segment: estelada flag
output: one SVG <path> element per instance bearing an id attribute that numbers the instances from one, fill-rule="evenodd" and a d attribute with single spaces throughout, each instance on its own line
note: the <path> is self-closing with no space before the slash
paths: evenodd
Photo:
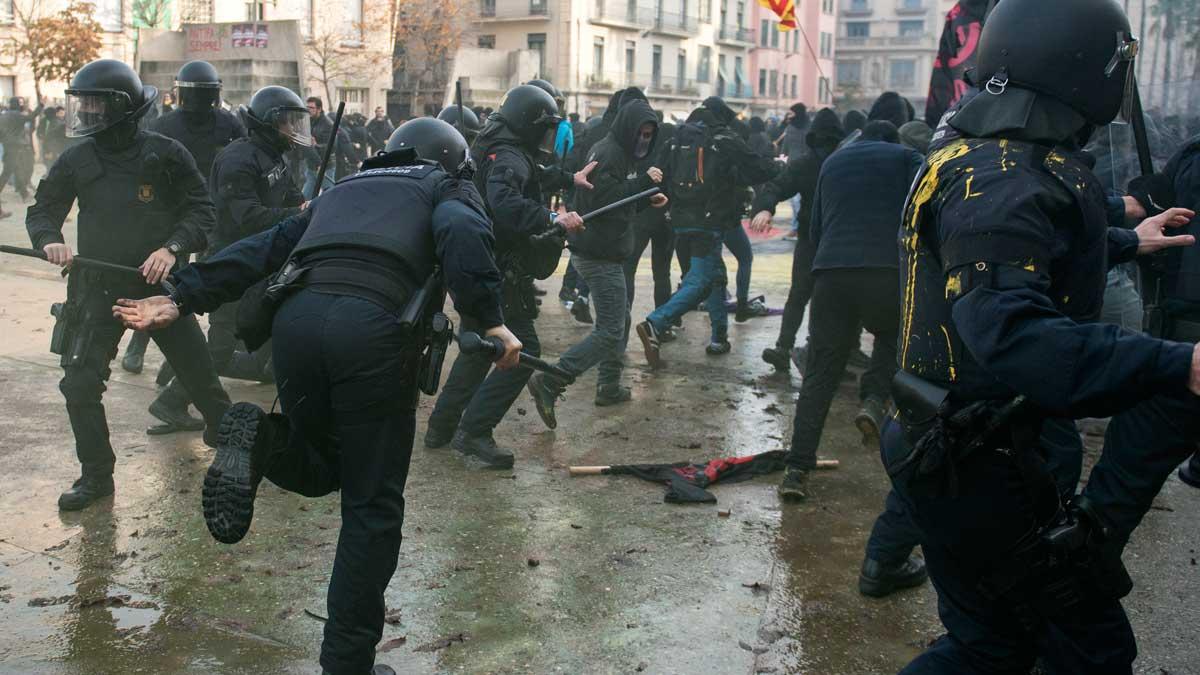
<path id="1" fill-rule="evenodd" d="M 665 483 L 668 488 L 663 501 L 671 503 L 716 503 L 716 497 L 707 491 L 706 487 L 719 481 L 730 482 L 744 481 L 758 476 L 784 470 L 786 451 L 770 451 L 755 455 L 716 459 L 703 464 L 692 463 L 616 465 L 605 468 L 601 473 L 608 475 L 631 475 L 648 481 Z"/>
<path id="2" fill-rule="evenodd" d="M 794 0 L 757 0 L 762 7 L 769 9 L 780 18 L 778 26 L 780 31 L 788 31 L 797 28 L 797 21 L 795 15 L 795 4 Z"/>

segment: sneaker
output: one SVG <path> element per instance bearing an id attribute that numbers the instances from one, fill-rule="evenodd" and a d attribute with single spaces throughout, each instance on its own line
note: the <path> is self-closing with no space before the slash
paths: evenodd
<path id="1" fill-rule="evenodd" d="M 76 511 L 81 510 L 105 497 L 114 494 L 114 486 L 112 474 L 103 476 L 93 477 L 84 476 L 76 480 L 70 489 L 61 494 L 58 500 L 59 510 L 68 511 Z"/>
<path id="2" fill-rule="evenodd" d="M 487 469 L 511 469 L 514 464 L 514 456 L 512 451 L 498 446 L 490 432 L 485 434 L 468 434 L 460 430 L 455 435 L 451 445 L 454 450 L 469 458 L 479 461 Z"/>
<path id="3" fill-rule="evenodd" d="M 539 372 L 530 377 L 527 387 L 534 401 L 536 410 L 543 421 L 549 429 L 555 429 L 557 425 L 555 413 L 555 404 L 566 388 L 554 378 Z"/>
<path id="4" fill-rule="evenodd" d="M 782 349 L 778 347 L 772 347 L 764 350 L 762 354 L 762 360 L 775 368 L 775 370 L 786 373 L 790 370 L 791 361 L 788 350 Z"/>
<path id="5" fill-rule="evenodd" d="M 217 452 L 203 482 L 202 501 L 205 522 L 212 536 L 219 542 L 230 544 L 240 541 L 246 534 L 252 521 L 257 490 L 262 478 L 262 466 L 264 458 L 271 445 L 271 431 L 267 414 L 253 403 L 235 403 L 223 416 L 217 436 Z"/>
<path id="6" fill-rule="evenodd" d="M 618 385 L 597 386 L 595 401 L 596 407 L 604 407 L 616 405 L 633 400 L 630 388 Z"/>
<path id="7" fill-rule="evenodd" d="M 709 355 L 716 356 L 728 354 L 731 350 L 731 343 L 727 340 L 720 341 L 713 341 L 708 344 L 705 351 Z"/>
<path id="8" fill-rule="evenodd" d="M 148 408 L 148 412 L 163 423 L 147 429 L 146 434 L 151 435 L 164 435 L 173 433 L 203 431 L 207 427 L 204 420 L 190 415 L 186 406 L 181 409 L 172 406 L 163 401 L 161 396 L 153 401 Z"/>
<path id="9" fill-rule="evenodd" d="M 862 443 L 865 448 L 878 447 L 880 439 L 880 431 L 883 425 L 886 413 L 885 405 L 880 399 L 874 396 L 870 396 L 862 401 L 862 407 L 858 412 L 855 418 L 855 425 L 862 434 Z"/>
<path id="10" fill-rule="evenodd" d="M 455 434 L 455 431 L 445 432 L 430 424 L 427 428 L 424 438 L 423 444 L 426 449 L 440 449 L 445 447 L 451 443 Z"/>
<path id="11" fill-rule="evenodd" d="M 678 336 L 674 328 L 668 328 L 659 335 L 659 339 L 660 343 L 665 343 L 672 342 L 678 339 Z"/>
<path id="12" fill-rule="evenodd" d="M 574 289 L 564 288 L 557 294 L 560 301 L 565 304 L 574 302 L 578 296 L 578 292 Z"/>
<path id="13" fill-rule="evenodd" d="M 575 319 L 580 322 L 586 324 L 593 324 L 594 320 L 591 313 L 588 299 L 584 297 L 580 297 L 573 302 L 570 312 Z"/>
<path id="14" fill-rule="evenodd" d="M 757 298 L 745 303 L 739 302 L 735 312 L 735 321 L 742 324 L 752 318 L 759 318 L 769 316 L 769 310 L 762 300 L 762 298 Z"/>
<path id="15" fill-rule="evenodd" d="M 787 467 L 785 471 L 783 479 L 778 489 L 779 495 L 784 501 L 793 502 L 798 502 L 803 501 L 806 497 L 806 485 L 808 472 L 802 469 Z"/>
<path id="16" fill-rule="evenodd" d="M 643 321 L 637 325 L 636 330 L 639 337 L 642 343 L 648 364 L 653 369 L 661 368 L 664 364 L 660 352 L 660 341 L 657 332 L 653 326 L 649 321 Z"/>
<path id="17" fill-rule="evenodd" d="M 1191 457 L 1189 461 L 1181 466 L 1178 471 L 1178 476 L 1183 483 L 1195 488 L 1200 488 L 1200 452 L 1198 452 Z"/>
<path id="18" fill-rule="evenodd" d="M 867 355 L 860 348 L 854 350 L 850 355 L 848 359 L 848 366 L 858 369 L 865 369 L 869 367 L 870 363 L 870 357 Z"/>
<path id="19" fill-rule="evenodd" d="M 908 559 L 896 566 L 886 566 L 879 562 L 869 558 L 864 559 L 859 579 L 859 589 L 861 594 L 876 598 L 881 598 L 900 590 L 922 585 L 928 577 L 924 560 L 917 555 L 910 555 Z"/>

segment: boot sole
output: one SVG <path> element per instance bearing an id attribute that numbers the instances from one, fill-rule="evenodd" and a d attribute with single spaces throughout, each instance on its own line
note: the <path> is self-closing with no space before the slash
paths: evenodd
<path id="1" fill-rule="evenodd" d="M 649 366 L 653 369 L 658 369 L 663 366 L 663 362 L 659 353 L 659 349 L 655 348 L 652 342 L 652 338 L 649 333 L 643 325 L 639 324 L 636 329 L 638 336 L 642 343 L 645 355 Z"/>
<path id="2" fill-rule="evenodd" d="M 557 425 L 556 418 L 552 412 L 549 413 L 545 410 L 543 401 L 533 379 L 527 383 L 527 389 L 530 393 L 534 401 L 536 410 L 540 418 L 549 429 L 554 430 Z"/>
<path id="3" fill-rule="evenodd" d="M 247 533 L 253 517 L 255 496 L 260 478 L 255 476 L 252 467 L 252 452 L 263 416 L 261 410 L 246 404 L 236 404 L 224 415 L 218 434 L 216 456 L 206 475 L 202 491 L 202 505 L 206 525 L 214 539 L 222 543 L 233 544 L 241 540 Z"/>
<path id="4" fill-rule="evenodd" d="M 869 415 L 861 414 L 856 416 L 855 421 L 855 425 L 862 435 L 861 441 L 863 446 L 869 448 L 878 446 L 880 442 L 880 431 L 874 420 Z"/>
<path id="5" fill-rule="evenodd" d="M 859 590 L 862 595 L 875 598 L 883 598 L 898 591 L 916 587 L 924 584 L 928 577 L 927 572 L 921 571 L 923 573 L 904 578 L 889 580 L 882 580 L 867 578 L 860 574 L 859 581 Z"/>
<path id="6" fill-rule="evenodd" d="M 1189 467 L 1185 465 L 1178 470 L 1178 476 L 1181 481 L 1182 482 L 1194 488 L 1200 489 L 1200 476 L 1191 471 Z"/>

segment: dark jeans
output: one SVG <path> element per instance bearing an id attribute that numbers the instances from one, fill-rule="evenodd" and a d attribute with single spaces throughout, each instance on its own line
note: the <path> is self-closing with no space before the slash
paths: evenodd
<path id="1" fill-rule="evenodd" d="M 724 244 L 734 256 L 738 265 L 735 277 L 736 283 L 736 298 L 739 303 L 744 303 L 748 301 L 753 259 L 753 253 L 749 237 L 740 223 L 724 232 Z"/>
<path id="2" fill-rule="evenodd" d="M 1186 392 L 1159 395 L 1113 417 L 1107 429 L 1103 451 L 1091 473 L 1083 494 L 1096 505 L 1114 531 L 1112 543 L 1115 549 L 1123 548 L 1132 533 L 1151 506 L 1166 479 L 1175 468 L 1200 448 L 1200 399 Z"/>
<path id="3" fill-rule="evenodd" d="M 562 289 L 567 290 L 576 289 L 578 297 L 587 298 L 590 293 L 590 289 L 587 284 L 586 280 L 581 277 L 573 264 L 569 261 L 567 269 L 564 274 Z"/>
<path id="4" fill-rule="evenodd" d="M 804 319 L 805 309 L 811 298 L 813 289 L 812 266 L 815 250 L 806 236 L 797 238 L 792 262 L 790 287 L 781 322 L 780 333 L 775 346 L 788 351 L 795 346 L 795 339 Z"/>
<path id="5" fill-rule="evenodd" d="M 625 274 L 628 305 L 632 307 L 635 294 L 635 277 L 640 260 L 647 246 L 651 246 L 651 264 L 654 292 L 654 304 L 656 308 L 663 305 L 669 300 L 673 290 L 671 283 L 671 264 L 675 241 L 675 237 L 663 209 L 649 209 L 638 216 L 635 226 L 635 243 L 634 252 L 625 264 Z"/>
<path id="6" fill-rule="evenodd" d="M 572 263 L 593 291 L 592 302 L 595 312 L 595 320 L 592 330 L 585 339 L 569 348 L 560 358 L 557 365 L 567 372 L 577 376 L 598 365 L 597 387 L 609 387 L 618 385 L 623 367 L 622 358 L 626 347 L 630 317 L 625 284 L 626 279 L 622 263 L 590 259 L 572 254 Z"/>
<path id="7" fill-rule="evenodd" d="M 224 304 L 209 315 L 209 326 L 207 348 L 214 367 L 219 375 L 236 379 L 258 381 L 265 378 L 266 367 L 271 355 L 271 345 L 269 341 L 256 352 L 247 353 L 236 336 L 236 317 L 238 302 Z M 159 396 L 159 400 L 174 408 L 181 409 L 186 407 L 192 400 L 176 376 Z"/>
<path id="8" fill-rule="evenodd" d="M 112 307 L 118 298 L 140 298 L 160 292 L 158 288 L 139 283 L 113 282 L 103 276 L 77 271 L 71 275 L 68 290 L 68 301 L 80 303 L 80 322 L 62 360 L 64 375 L 60 383 L 76 444 L 76 450 L 84 475 L 111 475 L 115 462 L 102 397 L 111 372 L 109 367 L 117 353 L 119 342 L 126 329 L 112 317 Z M 221 385 L 208 354 L 203 334 L 195 317 L 188 315 L 165 328 L 151 332 L 151 337 L 178 374 L 184 388 L 190 393 L 207 424 L 216 426 L 231 402 Z M 80 357 L 73 360 L 72 351 Z"/>
<path id="9" fill-rule="evenodd" d="M 720 342 L 727 338 L 728 314 L 725 304 L 725 292 L 727 285 L 727 274 L 722 255 L 722 243 L 719 235 L 704 234 L 681 236 L 680 240 L 687 240 L 687 247 L 692 257 L 688 273 L 684 276 L 681 289 L 669 298 L 668 302 L 657 308 L 646 319 L 659 334 L 675 325 L 682 316 L 696 308 L 700 301 L 706 299 L 706 308 L 710 317 L 712 342 Z"/>
<path id="10" fill-rule="evenodd" d="M 859 346 L 860 326 L 866 328 L 875 338 L 870 364 L 860 380 L 860 398 L 875 397 L 885 402 L 889 397 L 891 381 L 896 371 L 896 353 L 900 318 L 898 276 L 896 269 L 870 268 L 825 270 L 815 274 L 810 325 L 810 338 L 805 375 L 796 406 L 792 439 L 786 463 L 796 468 L 810 469 L 816 466 L 816 453 L 829 409 L 840 382 L 850 355 Z"/>
<path id="11" fill-rule="evenodd" d="M 14 145 L 6 145 L 2 163 L 3 168 L 0 172 L 0 193 L 7 186 L 10 180 L 14 181 L 17 192 L 23 197 L 28 196 L 31 178 L 34 165 L 34 154 L 31 147 Z"/>
<path id="12" fill-rule="evenodd" d="M 381 637 L 385 614 L 384 592 L 394 572 L 401 543 L 405 503 L 404 495 L 415 431 L 416 390 L 413 351 L 400 334 L 395 316 L 373 303 L 357 298 L 302 290 L 286 300 L 275 317 L 273 351 L 283 415 L 270 416 L 277 433 L 274 452 L 265 466 L 264 476 L 283 489 L 312 498 L 340 490 L 342 523 L 328 591 L 328 614 L 319 661 L 330 673 L 368 673 L 374 663 L 375 647 Z"/>
<path id="13" fill-rule="evenodd" d="M 470 435 L 490 434 L 507 413 L 527 383 L 532 371 L 526 368 L 515 368 L 507 370 L 493 370 L 492 360 L 480 355 L 464 355 L 460 352 L 439 395 L 429 420 L 429 427 L 448 432 L 459 429 Z M 506 327 L 523 343 L 523 351 L 535 356 L 540 355 L 540 343 L 534 324 L 533 298 L 523 289 L 516 289 L 506 282 L 505 293 L 507 300 L 504 310 Z M 471 326 L 464 321 L 463 329 L 472 330 Z"/>
<path id="14" fill-rule="evenodd" d="M 1119 601 L 1090 595 L 1068 614 L 1036 608 L 1044 596 L 1039 588 L 1030 588 L 1017 596 L 991 600 L 980 591 L 981 584 L 1003 565 L 1020 543 L 1050 519 L 1045 508 L 1035 508 L 1034 504 L 1057 504 L 1055 479 L 1046 473 L 1046 465 L 1033 462 L 1023 471 L 1017 464 L 1022 454 L 981 449 L 956 465 L 954 493 L 932 491 L 913 479 L 913 466 L 892 478 L 894 491 L 920 532 L 928 570 L 939 597 L 939 615 L 948 633 L 901 671 L 906 674 L 1028 673 L 1039 656 L 1051 673 L 1129 673 L 1137 651 L 1133 633 Z M 895 424 L 885 430 L 882 453 L 884 466 L 896 467 L 911 450 Z M 1030 484 L 1030 476 L 1036 476 L 1037 487 Z"/>

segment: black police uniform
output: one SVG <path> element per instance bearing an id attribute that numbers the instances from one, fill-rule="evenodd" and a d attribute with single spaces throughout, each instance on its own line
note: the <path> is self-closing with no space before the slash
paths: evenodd
<path id="1" fill-rule="evenodd" d="M 211 110 L 189 111 L 177 109 L 156 119 L 151 125 L 151 130 L 178 141 L 191 153 L 202 175 L 206 177 L 210 175 L 214 161 L 221 150 L 237 139 L 246 137 L 247 133 L 245 126 L 235 115 L 223 109 L 216 108 Z"/>
<path id="2" fill-rule="evenodd" d="M 534 161 L 520 139 L 505 126 L 495 123 L 482 133 L 471 152 L 479 168 L 475 181 L 483 186 L 484 198 L 493 220 L 497 259 L 504 276 L 504 313 L 507 326 L 523 345 L 523 351 L 535 356 L 540 355 L 540 343 L 534 324 L 538 312 L 530 276 L 515 259 L 531 237 L 549 226 L 549 215 Z M 429 418 L 428 445 L 430 435 L 446 440 L 458 430 L 468 437 L 490 437 L 529 380 L 531 373 L 528 369 L 492 370 L 492 363 L 485 356 L 463 356 L 457 358 Z"/>
<path id="3" fill-rule="evenodd" d="M 23 199 L 27 198 L 34 164 L 34 154 L 32 140 L 32 123 L 42 111 L 43 107 L 40 103 L 35 111 L 29 112 L 11 108 L 0 113 L 0 137 L 4 145 L 3 168 L 0 172 L 0 192 L 11 180 L 15 180 L 16 190 Z"/>
<path id="4" fill-rule="evenodd" d="M 108 148 L 89 138 L 65 150 L 38 185 L 34 204 L 28 208 L 26 224 L 33 246 L 39 250 L 49 243 L 63 243 L 61 227 L 74 202 L 78 199 L 78 254 L 126 266 L 139 266 L 160 247 L 178 248 L 180 258 L 205 246 L 205 233 L 214 226 L 213 206 L 193 158 L 180 143 L 152 132 L 136 131 L 128 145 L 119 149 Z M 65 375 L 60 383 L 76 441 L 76 449 L 85 477 L 110 478 L 115 460 L 101 399 L 124 327 L 113 318 L 111 308 L 118 298 L 143 298 L 160 292 L 140 279 L 84 269 L 70 273 L 65 313 L 72 325 L 72 335 L 61 356 Z M 230 402 L 213 369 L 199 325 L 193 316 L 151 336 L 173 367 L 213 431 Z"/>
<path id="5" fill-rule="evenodd" d="M 1173 390 L 1151 398 L 1114 417 L 1107 430 L 1103 452 L 1092 472 L 1083 493 L 1105 519 L 1112 532 L 1112 555 L 1118 555 L 1149 508 L 1169 474 L 1191 454 L 1192 458 L 1181 470 L 1180 476 L 1195 485 L 1200 477 L 1200 398 L 1186 391 Z M 1161 337 L 1186 343 L 1200 343 L 1200 248 L 1194 246 L 1165 252 L 1166 263 L 1162 272 L 1163 296 Z M 1163 173 L 1173 189 L 1173 205 L 1195 210 L 1200 209 L 1200 137 L 1188 142 L 1168 163 Z M 1200 221 L 1193 220 L 1180 234 L 1189 233 L 1200 237 Z"/>
<path id="6" fill-rule="evenodd" d="M 209 188 L 216 206 L 217 220 L 208 248 L 210 255 L 241 239 L 266 230 L 284 218 L 297 214 L 304 199 L 290 176 L 281 152 L 260 134 L 256 133 L 249 137 L 237 139 L 217 155 L 210 175 Z M 239 304 L 236 299 L 212 311 L 209 318 L 208 349 L 215 367 L 220 375 L 239 379 L 258 380 L 270 377 L 267 366 L 272 350 L 263 347 L 250 354 L 243 350 L 236 334 L 236 320 Z M 175 380 L 159 395 L 159 400 L 173 410 L 185 410 L 190 400 L 181 383 Z"/>
<path id="7" fill-rule="evenodd" d="M 491 257 L 492 235 L 481 202 L 470 182 L 457 180 L 437 166 L 392 152 L 373 168 L 339 182 L 308 209 L 175 274 L 182 310 L 210 311 L 239 296 L 254 283 L 292 257 L 307 271 L 274 315 L 273 354 L 284 413 L 267 415 L 251 404 L 237 403 L 224 423 L 256 432 L 261 474 L 284 489 L 314 498 L 341 491 L 342 526 L 330 584 L 321 664 L 330 674 L 370 672 L 385 612 L 383 593 L 396 567 L 404 512 L 404 490 L 414 438 L 418 359 L 422 345 L 400 330 L 398 313 L 438 263 L 457 309 L 481 329 L 501 325 L 500 276 Z"/>

